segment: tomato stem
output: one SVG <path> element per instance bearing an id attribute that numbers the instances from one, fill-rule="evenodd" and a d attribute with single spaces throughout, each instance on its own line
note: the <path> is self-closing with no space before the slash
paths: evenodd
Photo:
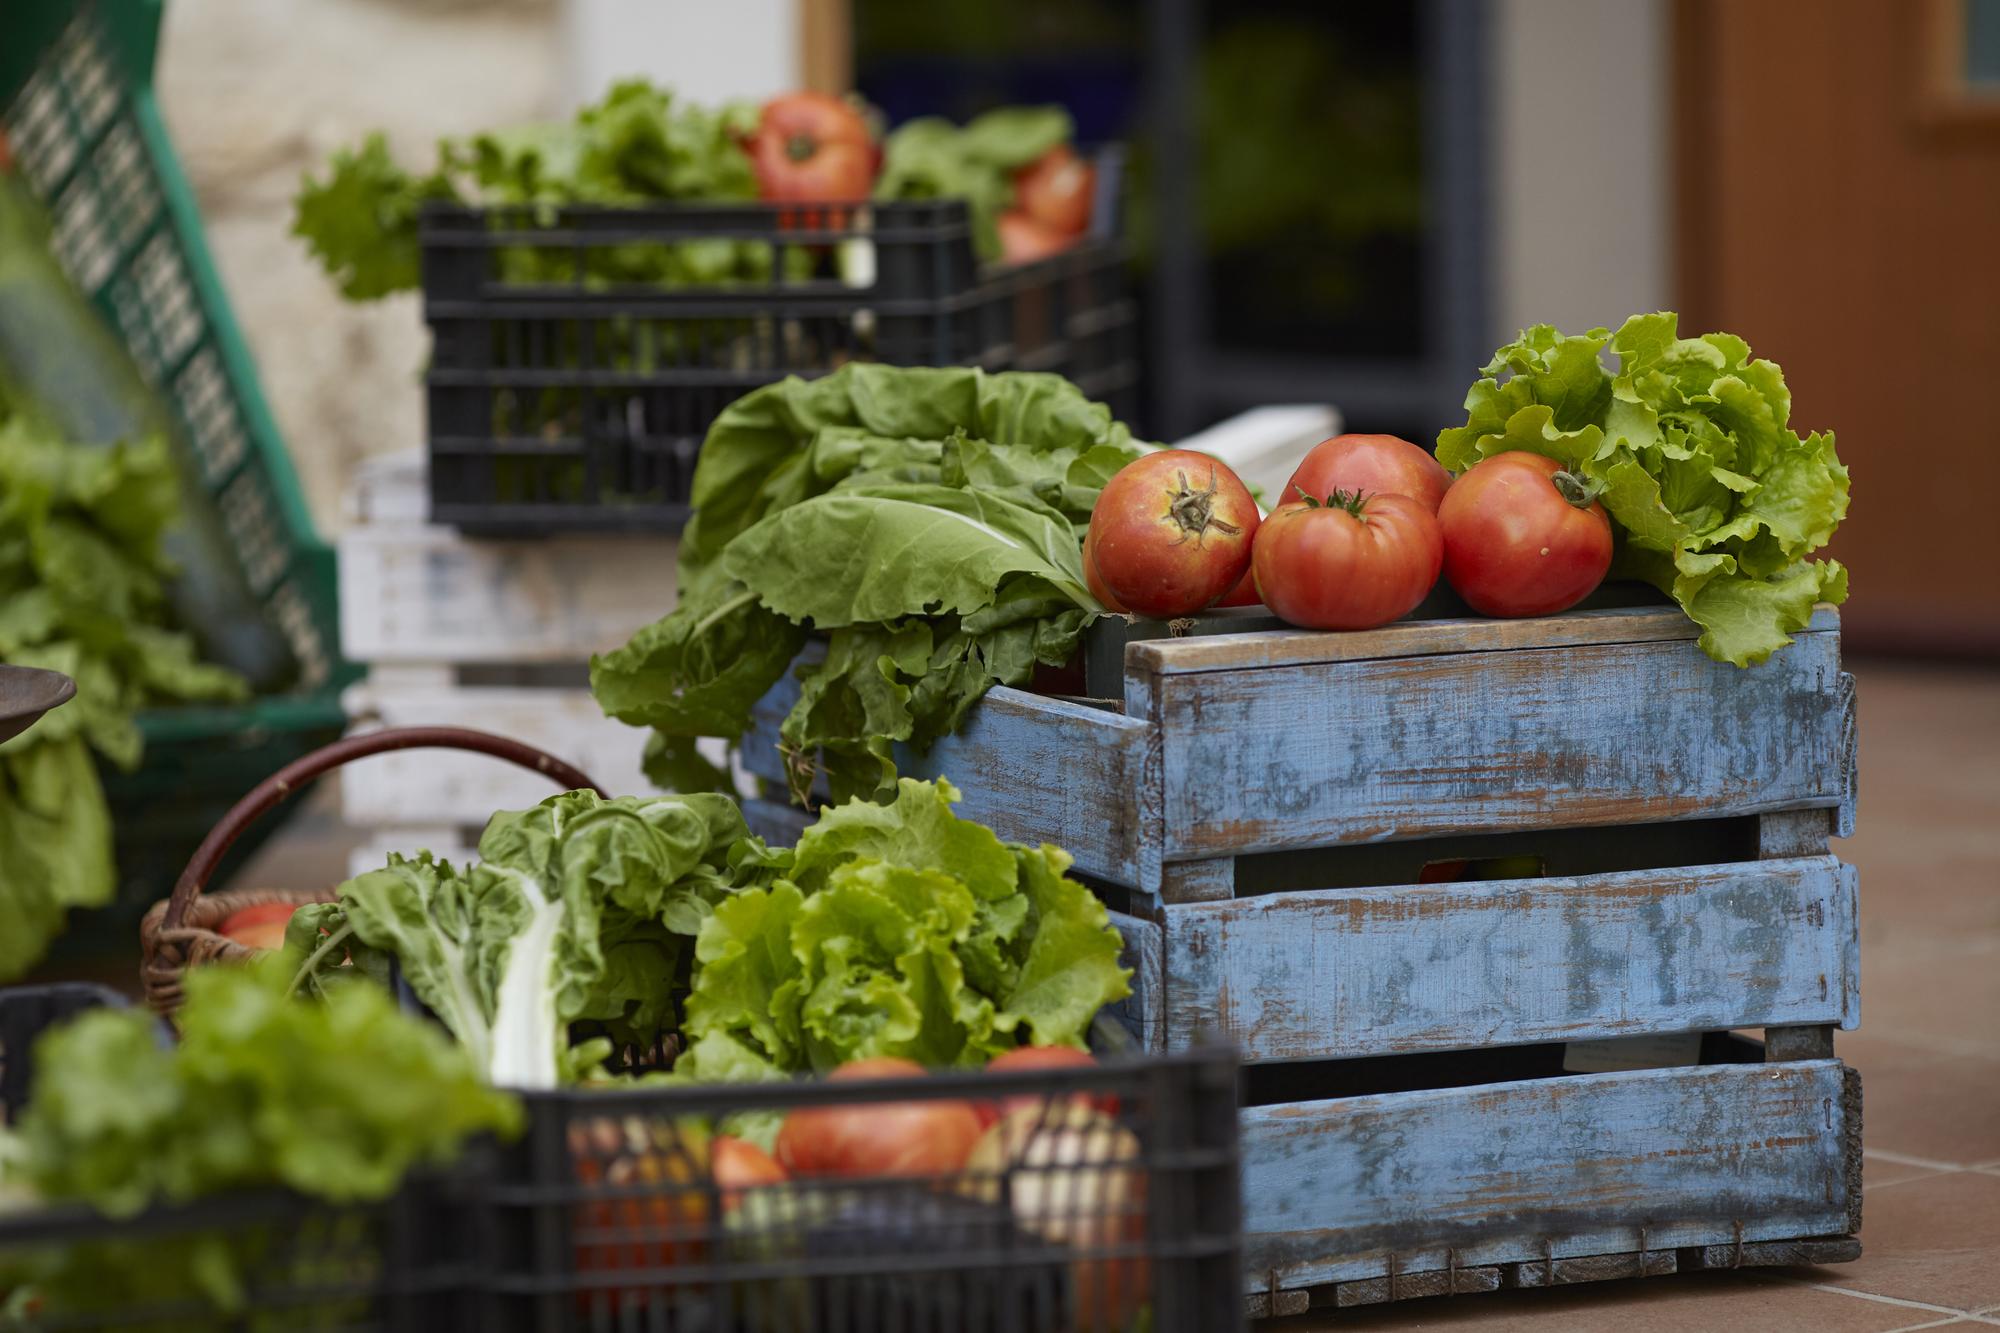
<path id="1" fill-rule="evenodd" d="M 1368 495 L 1358 489 L 1352 491 L 1336 489 L 1328 494 L 1323 502 L 1307 494 L 1302 494 L 1302 499 L 1309 508 L 1341 508 L 1358 520 L 1364 517 Z"/>
<path id="2" fill-rule="evenodd" d="M 1567 470 L 1559 470 L 1551 476 L 1552 483 L 1565 501 L 1577 509 L 1588 509 L 1605 490 L 1602 482 L 1585 478 Z"/>
<path id="3" fill-rule="evenodd" d="M 812 136 L 805 134 L 794 134 L 786 141 L 786 155 L 792 162 L 804 162 L 812 158 L 817 151 L 817 142 Z"/>
<path id="4" fill-rule="evenodd" d="M 1214 500 L 1220 486 L 1212 463 L 1207 489 L 1198 491 L 1191 488 L 1185 470 L 1176 473 L 1178 490 L 1168 492 L 1168 516 L 1180 526 L 1183 534 L 1180 541 L 1193 537 L 1197 540 L 1211 528 L 1232 536 L 1240 533 L 1241 528 L 1214 515 Z"/>

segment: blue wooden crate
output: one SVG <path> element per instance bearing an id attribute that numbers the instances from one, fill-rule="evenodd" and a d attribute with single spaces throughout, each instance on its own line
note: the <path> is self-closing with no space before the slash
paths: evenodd
<path id="1" fill-rule="evenodd" d="M 948 777 L 966 793 L 961 810 L 1014 840 L 1059 842 L 1115 908 L 1135 977 L 1123 1018 L 1152 1049 L 1181 1049 L 1217 1033 L 1236 1041 L 1250 1067 L 1243 1120 L 1246 1251 L 1256 1313 L 1728 1265 L 1838 1261 L 1858 1254 L 1860 1084 L 1832 1056 L 1832 1031 L 1858 1025 L 1857 879 L 1827 848 L 1852 828 L 1855 782 L 1854 699 L 1831 609 L 1766 664 L 1740 671 L 1701 654 L 1695 627 L 1673 607 L 1607 607 L 1536 620 L 1416 619 L 1360 634 L 1316 634 L 1207 620 L 1196 634 L 1124 641 L 1124 622 L 1105 622 L 1085 668 L 1089 700 L 994 689 L 958 734 L 898 762 L 907 774 Z M 1671 1067 L 1580 1074 L 1563 1068 L 1572 1043 L 1763 1028 L 1768 1044 L 1712 1039 Z M 753 772 L 783 786 L 773 735 L 797 688 L 788 681 L 765 700 L 744 758 Z M 1427 865 L 1528 855 L 1540 863 L 1535 877 L 1420 883 Z M 778 837 L 797 824 L 778 805 L 752 805 L 752 819 Z"/>

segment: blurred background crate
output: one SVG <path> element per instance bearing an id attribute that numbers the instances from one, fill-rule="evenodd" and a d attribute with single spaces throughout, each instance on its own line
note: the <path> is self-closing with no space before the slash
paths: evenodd
<path id="1" fill-rule="evenodd" d="M 430 205 L 421 221 L 425 316 L 434 338 L 428 374 L 431 519 L 477 533 L 676 532 L 686 522 L 697 450 L 716 414 L 748 390 L 794 375 L 814 377 L 851 361 L 1055 372 L 1130 420 L 1138 377 L 1136 311 L 1126 292 L 1124 248 L 1117 235 L 1120 155 L 1108 149 L 1097 156 L 1097 199 L 1090 234 L 1063 254 L 1021 265 L 980 264 L 974 256 L 971 216 L 963 200 L 905 201 L 826 211 L 788 205 L 678 203 L 616 208 L 508 209 Z M 646 248 L 694 244 L 758 256 L 770 277 L 692 286 L 632 280 L 634 256 Z"/>
<path id="2" fill-rule="evenodd" d="M 121 881 L 116 909 L 91 919 L 102 927 L 128 928 L 149 900 L 164 893 L 202 836 L 227 806 L 264 775 L 339 734 L 343 722 L 338 692 L 355 674 L 338 656 L 333 554 L 317 535 L 205 242 L 202 224 L 153 95 L 152 76 L 161 16 L 160 0 L 52 0 L 9 15 L 0 60 L 0 119 L 22 177 L 53 217 L 55 258 L 117 333 L 150 386 L 170 407 L 187 476 L 199 477 L 202 493 L 186 498 L 189 510 L 217 513 L 265 622 L 280 634 L 292 657 L 286 688 L 239 706 L 162 709 L 140 716 L 147 749 L 143 767 L 130 775 L 105 767 Z M 278 825 L 275 821 L 234 852 L 235 865 Z"/>

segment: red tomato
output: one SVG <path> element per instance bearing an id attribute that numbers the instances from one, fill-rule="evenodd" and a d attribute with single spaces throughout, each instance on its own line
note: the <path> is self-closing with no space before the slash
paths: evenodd
<path id="1" fill-rule="evenodd" d="M 296 908 L 294 904 L 275 902 L 246 907 L 225 918 L 218 928 L 218 934 L 251 948 L 276 950 L 282 948 L 288 923 Z"/>
<path id="2" fill-rule="evenodd" d="M 1307 496 L 1323 501 L 1334 490 L 1367 494 L 1390 493 L 1408 496 L 1435 513 L 1452 482 L 1451 474 L 1420 446 L 1390 435 L 1346 434 L 1323 441 L 1308 452 L 1288 482 L 1280 501 L 1287 504 Z"/>
<path id="3" fill-rule="evenodd" d="M 831 1174 L 860 1177 L 916 1177 L 949 1175 L 960 1169 L 982 1129 L 972 1106 L 962 1099 L 799 1108 L 787 1115 L 776 1142 L 778 1163 L 796 1175 Z M 907 1060 L 881 1057 L 848 1062 L 828 1075 L 831 1080 L 876 1079 L 924 1075 L 923 1067 Z"/>
<path id="4" fill-rule="evenodd" d="M 1091 593 L 1112 613 L 1129 614 L 1127 608 L 1123 606 L 1104 584 L 1096 566 L 1094 541 L 1096 529 L 1092 527 L 1087 529 L 1083 544 L 1082 557 L 1087 585 Z"/>
<path id="5" fill-rule="evenodd" d="M 1069 248 L 1074 239 L 1056 231 L 1019 210 L 1010 210 L 999 214 L 996 220 L 1002 252 L 1002 262 L 1009 265 L 1027 264 L 1048 258 Z"/>
<path id="6" fill-rule="evenodd" d="M 1131 612 L 1161 619 L 1190 615 L 1211 606 L 1237 586 L 1249 564 L 1252 541 L 1260 523 L 1257 508 L 1244 485 L 1228 467 L 1207 455 L 1185 450 L 1167 450 L 1148 454 L 1121 469 L 1102 490 L 1091 517 L 1095 567 L 1105 587 Z"/>
<path id="7" fill-rule="evenodd" d="M 1020 211 L 1061 235 L 1076 236 L 1087 228 L 1091 217 L 1095 188 L 1095 168 L 1077 157 L 1069 145 L 1061 143 L 1015 174 L 1016 201 Z"/>
<path id="8" fill-rule="evenodd" d="M 734 1213 L 741 1201 L 745 1189 L 785 1182 L 789 1178 L 783 1167 L 772 1157 L 754 1144 L 730 1136 L 718 1136 L 712 1140 L 710 1152 L 711 1173 L 721 1193 L 721 1201 L 725 1213 Z"/>
<path id="9" fill-rule="evenodd" d="M 762 199 L 789 202 L 857 202 L 867 199 L 874 174 L 875 152 L 864 117 L 850 104 L 838 98 L 815 92 L 797 92 L 777 97 L 765 103 L 749 148 Z"/>
<path id="10" fill-rule="evenodd" d="M 1418 502 L 1402 495 L 1384 493 L 1362 497 L 1336 491 L 1325 506 L 1308 500 L 1280 506 L 1257 531 L 1253 562 L 1257 586 L 1269 610 L 1291 624 L 1314 629 L 1354 630 L 1371 628 L 1404 616 L 1422 601 L 1436 581 L 1442 560 L 1442 541 L 1437 520 Z"/>
<path id="11" fill-rule="evenodd" d="M 1243 576 L 1232 591 L 1215 604 L 1220 607 L 1254 606 L 1262 604 L 1255 584 L 1254 569 L 1246 568 Z"/>
<path id="12" fill-rule="evenodd" d="M 1067 1046 L 1028 1046 L 1006 1052 L 993 1058 L 986 1067 L 989 1072 L 1002 1072 L 1059 1068 L 1095 1067 L 1098 1063 L 1089 1053 Z M 1018 1108 L 1041 1108 L 1046 1099 L 1031 1093 L 973 1104 L 983 1129 Z M 1080 1093 L 1068 1100 L 1079 1106 L 1103 1111 L 1107 1115 L 1117 1115 L 1118 1099 L 1113 1095 Z"/>
<path id="13" fill-rule="evenodd" d="M 1554 614 L 1575 604 L 1599 586 L 1610 565 L 1613 538 L 1607 512 L 1589 493 L 1586 483 L 1552 459 L 1524 451 L 1510 451 L 1481 461 L 1457 479 L 1438 514 L 1444 545 L 1444 572 L 1453 589 L 1475 610 L 1490 616 L 1517 617 Z"/>

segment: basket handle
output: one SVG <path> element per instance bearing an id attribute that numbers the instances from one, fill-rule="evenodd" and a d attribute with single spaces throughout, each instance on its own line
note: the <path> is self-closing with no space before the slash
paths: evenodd
<path id="1" fill-rule="evenodd" d="M 248 826 L 281 802 L 326 773 L 356 759 L 401 750 L 425 748 L 455 749 L 485 754 L 549 776 L 566 790 L 589 788 L 602 798 L 608 795 L 577 768 L 525 743 L 474 729 L 432 726 L 385 729 L 339 740 L 295 760 L 259 784 L 228 811 L 204 839 L 177 880 L 161 923 L 162 932 L 177 929 L 224 855 Z"/>

